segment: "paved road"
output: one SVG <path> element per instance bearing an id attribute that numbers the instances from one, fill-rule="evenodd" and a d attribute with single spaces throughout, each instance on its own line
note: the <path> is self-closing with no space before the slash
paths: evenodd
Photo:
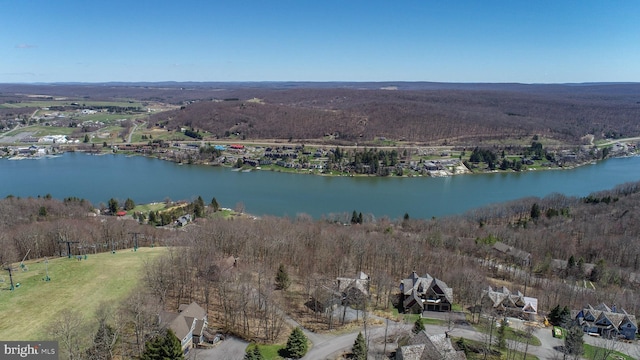
<path id="1" fill-rule="evenodd" d="M 200 349 L 200 348 L 189 351 L 187 358 L 189 360 L 242 360 L 245 354 L 245 350 L 249 343 L 234 337 L 229 336 L 225 340 L 220 342 L 209 349 Z"/>
<path id="2" fill-rule="evenodd" d="M 313 345 L 303 360 L 333 360 L 343 353 L 350 351 L 361 328 L 354 331 L 338 335 L 318 334 L 303 330 Z M 386 341 L 386 354 L 396 350 L 398 339 L 411 331 L 413 324 L 385 320 L 383 324 L 370 327 L 366 335 L 369 342 L 369 358 L 374 359 L 382 359 Z M 228 338 L 211 349 L 197 349 L 189 352 L 189 360 L 195 360 L 206 359 L 239 360 L 243 359 L 248 343 L 233 337 Z M 562 359 L 562 354 L 557 349 L 563 345 L 563 341 L 552 336 L 550 328 L 536 328 L 533 333 L 541 342 L 540 346 L 528 345 L 527 353 L 534 355 L 541 359 Z M 484 342 L 487 335 L 479 332 L 469 325 L 458 324 L 451 330 L 445 326 L 433 325 L 425 325 L 425 330 L 430 334 L 441 334 L 448 331 L 451 336 Z M 640 347 L 636 344 L 631 344 L 619 342 L 614 344 L 603 339 L 584 336 L 585 343 L 596 346 L 607 348 L 612 348 L 633 357 L 640 355 Z M 521 352 L 525 352 L 525 344 L 512 341 L 508 341 L 508 347 Z M 525 327 L 523 322 L 516 319 L 510 319 L 510 326 L 523 331 Z M 300 326 L 292 319 L 285 316 L 286 321 L 292 326 Z"/>

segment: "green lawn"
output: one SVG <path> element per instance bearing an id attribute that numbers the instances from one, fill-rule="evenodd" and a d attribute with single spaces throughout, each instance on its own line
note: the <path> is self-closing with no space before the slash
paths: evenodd
<path id="1" fill-rule="evenodd" d="M 91 318 L 96 308 L 103 302 L 115 304 L 127 297 L 137 284 L 142 276 L 142 270 L 146 260 L 156 258 L 165 253 L 167 248 L 140 248 L 135 253 L 132 249 L 118 251 L 115 255 L 109 252 L 91 255 L 85 260 L 62 258 L 51 258 L 48 262 L 48 271 L 51 282 L 42 281 L 46 274 L 46 263 L 42 260 L 26 262 L 29 271 L 14 271 L 14 282 L 21 285 L 13 291 L 9 291 L 9 274 L 3 274 L 5 282 L 0 285 L 0 340 L 38 340 L 46 338 L 46 328 L 63 309 L 70 309 L 79 312 L 86 318 Z"/>
<path id="2" fill-rule="evenodd" d="M 584 352 L 583 357 L 587 359 L 608 360 L 616 360 L 620 359 L 629 360 L 634 360 L 635 358 L 626 355 L 617 351 L 613 351 L 608 355 L 606 359 L 602 359 L 603 355 L 607 352 L 611 351 L 606 349 L 586 344 L 584 344 Z"/>
<path id="3" fill-rule="evenodd" d="M 157 203 L 143 204 L 135 206 L 133 210 L 128 212 L 131 214 L 135 212 L 139 212 L 144 214 L 148 214 L 149 211 L 157 211 L 162 210 L 166 208 L 166 203 L 162 202 L 155 202 Z"/>
<path id="4" fill-rule="evenodd" d="M 279 351 L 286 346 L 276 344 L 274 345 L 249 345 L 246 350 L 252 350 L 255 346 L 259 346 L 258 347 L 261 353 L 265 360 L 279 360 L 284 359 L 279 355 Z"/>

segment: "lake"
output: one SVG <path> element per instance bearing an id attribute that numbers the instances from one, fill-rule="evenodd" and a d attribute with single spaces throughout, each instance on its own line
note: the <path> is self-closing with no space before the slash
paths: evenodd
<path id="1" fill-rule="evenodd" d="M 191 201 L 201 195 L 207 204 L 214 196 L 222 207 L 234 208 L 240 204 L 245 212 L 257 215 L 294 216 L 302 213 L 318 218 L 329 214 L 358 212 L 397 219 L 408 213 L 411 218 L 428 218 L 462 213 L 468 210 L 494 203 L 508 201 L 530 196 L 543 197 L 553 193 L 560 193 L 569 196 L 585 196 L 592 192 L 610 189 L 619 184 L 640 181 L 640 157 L 615 158 L 569 170 L 529 171 L 518 173 L 500 173 L 463 175 L 441 178 L 419 177 L 408 178 L 354 177 L 332 177 L 283 173 L 271 171 L 238 172 L 229 168 L 198 165 L 183 165 L 142 156 L 106 155 L 96 156 L 83 153 L 66 153 L 58 157 L 22 160 L 0 159 L 0 197 L 11 195 L 25 197 L 50 194 L 59 199 L 72 196 L 87 199 L 95 205 L 106 204 L 110 198 L 116 198 L 122 203 L 129 197 L 137 203 L 159 202 L 166 199 Z"/>

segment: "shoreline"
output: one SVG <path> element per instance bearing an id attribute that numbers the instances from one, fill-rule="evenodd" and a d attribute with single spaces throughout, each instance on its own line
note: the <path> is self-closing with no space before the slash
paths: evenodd
<path id="1" fill-rule="evenodd" d="M 526 168 L 519 171 L 511 169 L 501 170 L 497 169 L 491 170 L 469 170 L 461 160 L 457 166 L 451 166 L 455 171 L 445 170 L 438 170 L 428 171 L 424 174 L 416 173 L 411 173 L 400 175 L 394 174 L 384 175 L 370 174 L 350 173 L 335 171 L 326 172 L 316 171 L 318 169 L 308 169 L 298 168 L 291 170 L 285 167 L 277 168 L 270 167 L 266 169 L 259 166 L 243 165 L 243 167 L 236 167 L 230 164 L 214 163 L 203 161 L 196 161 L 187 163 L 157 156 L 135 152 L 123 151 L 110 152 L 104 151 L 99 152 L 77 149 L 61 149 L 51 154 L 19 155 L 0 157 L 0 159 L 6 159 L 11 161 L 24 160 L 39 160 L 59 157 L 66 153 L 83 153 L 90 156 L 121 155 L 127 157 L 139 156 L 149 158 L 175 163 L 179 165 L 191 165 L 221 167 L 228 168 L 236 172 L 268 171 L 292 174 L 293 175 L 308 175 L 332 177 L 378 177 L 382 178 L 397 177 L 448 177 L 462 175 L 475 175 L 499 173 L 516 173 L 528 171 L 546 171 L 569 170 L 588 165 L 595 165 L 604 160 L 615 158 L 620 158 L 640 156 L 640 154 L 634 153 L 628 153 L 610 156 L 604 159 L 591 159 L 565 166 Z"/>

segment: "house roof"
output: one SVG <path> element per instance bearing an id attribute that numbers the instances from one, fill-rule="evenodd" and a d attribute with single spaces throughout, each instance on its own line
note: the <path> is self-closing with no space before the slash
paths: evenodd
<path id="1" fill-rule="evenodd" d="M 635 315 L 629 314 L 623 309 L 617 310 L 614 304 L 610 309 L 606 304 L 602 303 L 594 307 L 590 305 L 588 305 L 580 311 L 575 312 L 575 317 L 580 324 L 588 323 L 591 326 L 604 326 L 597 324 L 607 320 L 614 328 L 619 329 L 621 325 L 628 323 L 632 324 L 634 328 L 637 328 Z M 590 314 L 594 320 L 590 321 L 586 319 Z"/>
<path id="2" fill-rule="evenodd" d="M 531 254 L 525 251 L 515 248 L 512 246 L 505 244 L 501 242 L 497 242 L 493 245 L 493 249 L 505 254 L 512 256 L 519 259 L 523 261 L 527 261 L 531 258 Z"/>
<path id="3" fill-rule="evenodd" d="M 164 311 L 160 313 L 160 319 L 161 325 L 170 328 L 175 334 L 177 338 L 181 341 L 188 335 L 195 325 L 194 334 L 201 335 L 206 324 L 206 311 L 196 303 L 194 302 L 190 304 L 180 304 L 178 313 L 168 312 Z M 198 324 L 200 327 L 198 330 Z"/>
<path id="4" fill-rule="evenodd" d="M 355 289 L 368 296 L 368 291 L 369 277 L 366 273 L 361 272 L 354 278 L 337 277 L 338 287 L 338 291 L 343 293 L 347 291 L 351 288 Z"/>
<path id="5" fill-rule="evenodd" d="M 444 334 L 430 335 L 425 332 L 427 331 L 422 331 L 410 338 L 407 345 L 400 348 L 398 351 L 402 353 L 403 360 L 462 360 L 466 359 L 464 352 L 455 350 L 451 343 L 450 339 Z"/>
<path id="6" fill-rule="evenodd" d="M 190 303 L 189 305 L 183 304 L 180 305 L 179 310 L 180 315 L 193 317 L 199 320 L 206 318 L 206 311 L 195 302 Z"/>
<path id="7" fill-rule="evenodd" d="M 487 289 L 482 291 L 482 298 L 489 298 L 493 307 L 502 309 L 507 308 L 521 308 L 524 313 L 537 314 L 538 302 L 537 298 L 529 297 L 524 296 L 520 291 L 513 293 L 507 288 L 503 286 L 496 289 L 495 290 L 489 286 Z"/>
<path id="8" fill-rule="evenodd" d="M 449 287 L 444 281 L 434 278 L 428 273 L 423 276 L 418 276 L 415 271 L 406 279 L 401 280 L 401 288 L 404 296 L 409 296 L 418 298 L 437 286 L 442 292 L 442 294 L 449 303 L 453 303 L 453 289 Z M 405 299 L 406 304 L 408 299 Z"/>

